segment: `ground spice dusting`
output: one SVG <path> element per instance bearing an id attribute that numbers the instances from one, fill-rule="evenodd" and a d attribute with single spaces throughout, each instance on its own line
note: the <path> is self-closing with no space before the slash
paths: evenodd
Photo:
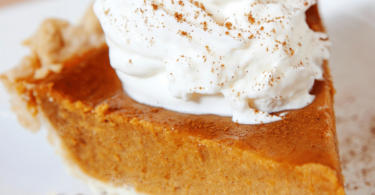
<path id="1" fill-rule="evenodd" d="M 289 48 L 289 49 L 291 52 L 291 56 L 293 56 L 295 52 L 292 48 Z"/>
<path id="2" fill-rule="evenodd" d="M 232 28 L 232 23 L 230 22 L 226 22 L 228 23 L 225 23 L 226 28 L 229 30 L 233 29 Z"/>
<path id="3" fill-rule="evenodd" d="M 203 4 L 201 2 L 200 7 L 201 9 L 205 11 L 205 8 Z"/>
<path id="4" fill-rule="evenodd" d="M 248 21 L 252 24 L 256 23 L 255 22 L 255 18 L 251 15 L 253 14 L 249 14 L 248 19 Z"/>
<path id="5" fill-rule="evenodd" d="M 184 36 L 187 36 L 187 32 L 183 31 L 180 31 L 180 34 Z"/>
<path id="6" fill-rule="evenodd" d="M 203 30 L 206 31 L 207 31 L 208 27 L 207 29 L 207 22 L 204 22 L 203 25 L 204 25 Z"/>
<path id="7" fill-rule="evenodd" d="M 105 15 L 109 15 L 108 14 L 110 10 L 109 8 L 107 11 L 106 9 L 105 13 L 104 11 Z"/>
<path id="8" fill-rule="evenodd" d="M 183 15 L 178 13 L 179 12 L 175 12 L 175 17 L 178 22 L 182 23 L 183 21 Z"/>
<path id="9" fill-rule="evenodd" d="M 154 11 L 158 9 L 158 5 L 152 4 L 151 4 L 153 8 Z"/>

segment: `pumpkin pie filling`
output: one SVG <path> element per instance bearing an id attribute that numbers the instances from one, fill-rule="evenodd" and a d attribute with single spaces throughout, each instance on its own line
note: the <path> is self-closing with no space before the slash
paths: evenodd
<path id="1" fill-rule="evenodd" d="M 121 82 L 110 65 L 107 45 L 92 48 L 63 60 L 61 70 L 48 72 L 44 78 L 26 77 L 11 79 L 9 74 L 2 75 L 1 79 L 12 94 L 20 99 L 20 105 L 25 107 L 32 119 L 38 121 L 34 116 L 42 115 L 52 127 L 52 131 L 57 134 L 66 159 L 79 167 L 84 174 L 102 183 L 119 188 L 130 185 L 140 192 L 148 194 L 345 194 L 343 184 L 337 143 L 333 105 L 334 90 L 330 76 L 327 61 L 323 64 L 324 80 L 316 81 L 311 92 L 316 97 L 312 104 L 297 110 L 290 110 L 283 120 L 265 124 L 253 125 L 245 125 L 232 122 L 231 118 L 214 115 L 199 115 L 185 114 L 141 104 L 131 99 L 124 91 Z M 324 31 L 316 5 L 306 11 L 309 27 L 316 31 Z M 41 66 L 33 66 L 35 71 Z"/>

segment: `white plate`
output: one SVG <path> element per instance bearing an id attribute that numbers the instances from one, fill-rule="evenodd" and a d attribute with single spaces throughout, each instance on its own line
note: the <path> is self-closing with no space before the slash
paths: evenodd
<path id="1" fill-rule="evenodd" d="M 340 146 L 340 151 L 348 194 L 375 194 L 375 41 L 375 0 L 321 0 L 320 6 L 323 19 L 327 27 L 333 45 L 330 63 L 337 93 L 335 97 L 335 105 L 337 120 L 337 129 Z M 0 194 L 10 195 L 45 195 L 54 193 L 67 195 L 90 194 L 87 188 L 79 181 L 67 174 L 60 158 L 55 154 L 53 149 L 46 140 L 46 131 L 42 130 L 38 133 L 34 134 L 22 128 L 17 121 L 16 117 L 10 110 L 7 96 L 2 85 L 0 85 Z M 29 3 L 18 4 L 0 9 L 0 73 L 15 66 L 28 50 L 20 45 L 21 41 L 34 33 L 39 25 L 44 19 L 53 17 L 66 19 L 75 24 L 92 0 L 45 0 Z"/>

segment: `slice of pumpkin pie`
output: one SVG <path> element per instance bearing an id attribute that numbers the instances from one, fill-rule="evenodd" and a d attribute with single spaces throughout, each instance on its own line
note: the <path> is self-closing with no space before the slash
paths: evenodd
<path id="1" fill-rule="evenodd" d="M 270 123 L 249 124 L 233 121 L 231 117 L 212 114 L 194 114 L 184 113 L 140 103 L 129 97 L 125 91 L 122 83 L 110 63 L 110 55 L 99 23 L 91 10 L 86 15 L 79 26 L 72 26 L 62 20 L 46 20 L 35 35 L 26 42 L 32 51 L 31 55 L 24 58 L 19 66 L 0 77 L 12 97 L 12 107 L 25 127 L 34 130 L 40 129 L 40 121 L 47 126 L 54 144 L 66 161 L 74 174 L 81 178 L 101 192 L 109 194 L 126 194 L 132 192 L 147 194 L 291 194 L 331 194 L 344 195 L 343 177 L 341 171 L 335 125 L 333 102 L 334 90 L 329 72 L 327 61 L 322 62 L 322 79 L 314 81 L 310 94 L 315 97 L 312 103 L 302 108 L 269 114 L 281 118 Z M 324 32 L 316 5 L 312 5 L 306 13 L 306 22 L 313 31 Z M 160 9 L 164 5 L 152 4 L 153 8 Z M 233 28 L 234 24 L 225 28 Z"/>

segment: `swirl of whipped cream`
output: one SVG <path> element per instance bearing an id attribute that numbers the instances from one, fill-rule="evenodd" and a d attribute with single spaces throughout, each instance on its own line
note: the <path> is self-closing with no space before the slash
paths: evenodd
<path id="1" fill-rule="evenodd" d="M 307 25 L 305 11 L 317 1 L 313 0 L 145 0 L 96 0 L 94 8 L 103 28 L 110 51 L 111 64 L 117 71 L 129 96 L 139 102 L 184 113 L 199 114 L 215 114 L 225 116 L 233 116 L 232 121 L 244 124 L 254 124 L 265 123 L 281 120 L 281 116 L 269 114 L 285 110 L 303 108 L 315 99 L 309 93 L 316 79 L 322 79 L 322 62 L 329 57 L 329 43 L 325 34 L 312 31 Z"/>

